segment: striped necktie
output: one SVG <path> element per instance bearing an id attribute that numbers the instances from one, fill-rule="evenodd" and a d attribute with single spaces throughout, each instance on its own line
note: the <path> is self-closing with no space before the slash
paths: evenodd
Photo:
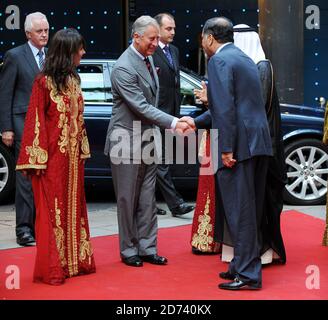
<path id="1" fill-rule="evenodd" d="M 153 72 L 151 64 L 148 57 L 147 57 L 143 59 L 145 60 L 144 61 L 150 74 L 153 81 L 155 81 Z"/>
<path id="2" fill-rule="evenodd" d="M 145 58 L 144 59 L 144 60 L 146 64 L 147 68 L 150 73 L 152 73 L 151 64 L 148 57 L 147 57 Z"/>
<path id="3" fill-rule="evenodd" d="M 40 50 L 37 55 L 39 56 L 39 66 L 40 70 L 42 70 L 44 66 L 44 61 L 45 63 L 44 58 L 44 52 L 41 50 Z"/>

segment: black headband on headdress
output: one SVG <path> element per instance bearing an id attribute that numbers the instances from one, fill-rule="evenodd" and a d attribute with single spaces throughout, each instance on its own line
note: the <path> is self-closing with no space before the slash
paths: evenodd
<path id="1" fill-rule="evenodd" d="M 247 27 L 243 28 L 233 28 L 233 31 L 236 32 L 256 32 L 256 30 L 254 28 L 250 27 Z"/>

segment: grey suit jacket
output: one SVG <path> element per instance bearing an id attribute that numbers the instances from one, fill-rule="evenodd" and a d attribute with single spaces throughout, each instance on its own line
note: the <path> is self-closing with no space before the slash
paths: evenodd
<path id="1" fill-rule="evenodd" d="M 111 119 L 108 128 L 104 152 L 112 158 L 116 156 L 110 151 L 120 143 L 125 146 L 129 144 L 130 149 L 129 152 L 123 152 L 120 156 L 121 159 L 139 159 L 147 160 L 152 157 L 142 154 L 145 149 L 153 148 L 157 155 L 160 155 L 161 149 L 159 144 L 161 139 L 159 127 L 163 129 L 170 128 L 174 117 L 163 112 L 157 108 L 159 93 L 159 86 L 158 77 L 153 62 L 152 57 L 148 57 L 151 63 L 154 79 L 152 77 L 144 61 L 129 46 L 117 61 L 112 71 L 111 76 L 113 99 L 114 104 Z M 124 136 L 126 140 L 120 142 L 118 137 L 124 132 L 128 133 L 128 137 Z M 149 134 L 155 138 L 153 143 L 150 139 Z M 148 132 L 148 136 L 144 135 Z"/>
<path id="2" fill-rule="evenodd" d="M 27 42 L 25 44 L 12 49 L 6 52 L 4 59 L 4 63 L 1 70 L 0 77 L 0 108 L 1 112 L 0 117 L 0 132 L 9 131 L 14 131 L 14 127 L 13 123 L 15 115 L 26 113 L 28 106 L 34 80 L 36 76 L 40 71 L 34 57 L 31 49 Z"/>

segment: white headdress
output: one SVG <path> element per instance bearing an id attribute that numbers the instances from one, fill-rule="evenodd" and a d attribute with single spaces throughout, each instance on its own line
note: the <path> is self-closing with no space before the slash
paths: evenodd
<path id="1" fill-rule="evenodd" d="M 234 44 L 239 48 L 246 54 L 256 63 L 262 60 L 266 59 L 265 54 L 262 47 L 258 33 L 256 32 L 246 24 L 240 24 L 235 26 L 234 27 Z"/>

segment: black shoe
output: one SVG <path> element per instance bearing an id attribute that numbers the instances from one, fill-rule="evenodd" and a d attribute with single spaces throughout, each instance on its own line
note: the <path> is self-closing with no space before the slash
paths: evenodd
<path id="1" fill-rule="evenodd" d="M 204 252 L 194 247 L 192 247 L 192 253 L 196 255 L 214 255 L 219 253 L 217 252 Z"/>
<path id="2" fill-rule="evenodd" d="M 233 274 L 228 271 L 226 272 L 221 272 L 220 271 L 219 276 L 221 279 L 230 280 L 235 280 L 236 276 L 236 275 Z"/>
<path id="3" fill-rule="evenodd" d="M 178 206 L 172 209 L 171 210 L 172 216 L 180 216 L 190 212 L 193 210 L 194 210 L 194 206 L 190 205 L 185 204 L 187 203 L 183 203 Z"/>
<path id="4" fill-rule="evenodd" d="M 26 232 L 21 235 L 17 237 L 16 241 L 18 245 L 25 246 L 35 245 L 35 240 L 33 236 L 30 233 Z"/>
<path id="5" fill-rule="evenodd" d="M 159 215 L 166 215 L 166 211 L 162 209 L 157 207 L 157 209 L 156 207 L 157 211 L 156 214 Z"/>
<path id="6" fill-rule="evenodd" d="M 122 263 L 123 261 L 126 265 L 131 266 L 138 267 L 142 267 L 143 265 L 143 263 L 141 259 L 138 255 L 134 255 L 136 256 L 132 256 L 127 258 L 122 258 Z"/>
<path id="7" fill-rule="evenodd" d="M 218 286 L 220 289 L 229 290 L 239 290 L 243 289 L 254 290 L 258 290 L 262 288 L 262 285 L 257 283 L 254 283 L 250 281 L 243 281 L 236 277 L 232 282 L 218 284 L 220 285 Z"/>
<path id="8" fill-rule="evenodd" d="M 156 254 L 152 254 L 154 255 L 150 255 L 142 256 L 140 257 L 142 261 L 147 262 L 152 264 L 161 265 L 166 265 L 168 261 L 165 257 L 159 256 Z"/>

